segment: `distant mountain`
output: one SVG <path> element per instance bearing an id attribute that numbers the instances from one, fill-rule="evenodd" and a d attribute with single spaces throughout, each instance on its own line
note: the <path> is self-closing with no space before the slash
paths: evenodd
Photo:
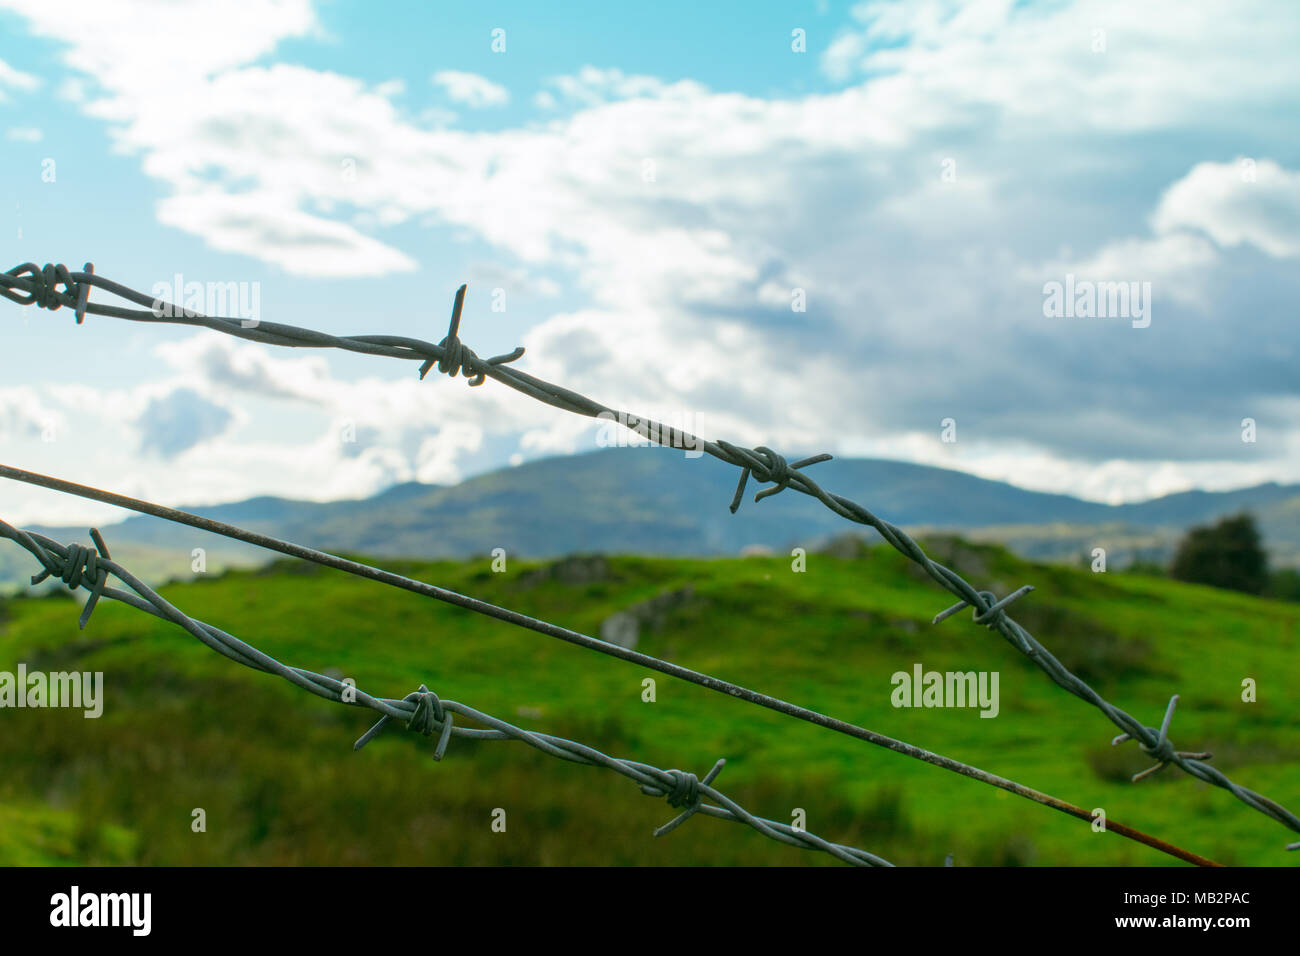
<path id="1" fill-rule="evenodd" d="M 752 480 L 738 514 L 727 511 L 740 471 L 708 456 L 688 460 L 683 454 L 650 447 L 614 449 L 535 461 L 475 477 L 455 486 L 401 484 L 369 499 L 314 503 L 265 496 L 231 504 L 187 506 L 190 511 L 321 549 L 387 557 L 464 557 L 503 548 L 512 557 L 548 557 L 587 551 L 689 556 L 733 554 L 754 545 L 783 551 L 795 546 L 811 547 L 848 530 L 875 533 L 839 518 L 814 499 L 788 491 L 756 504 L 752 496 L 761 486 Z M 877 515 L 905 528 L 960 531 L 976 538 L 1001 541 L 1028 556 L 1060 560 L 1106 546 L 1109 560 L 1120 566 L 1133 558 L 1162 559 L 1186 527 L 1247 508 L 1256 515 L 1276 564 L 1300 564 L 1300 486 L 1271 484 L 1226 492 L 1184 492 L 1140 503 L 1113 506 L 1029 490 L 943 468 L 877 459 L 836 459 L 809 470 L 824 487 L 863 504 Z M 190 574 L 193 548 L 205 548 L 209 567 L 254 563 L 265 557 L 254 549 L 142 515 L 102 529 L 115 553 L 138 555 L 155 574 L 179 578 Z M 38 529 L 58 540 L 85 540 L 85 528 Z M 1 549 L 0 575 L 26 565 Z"/>

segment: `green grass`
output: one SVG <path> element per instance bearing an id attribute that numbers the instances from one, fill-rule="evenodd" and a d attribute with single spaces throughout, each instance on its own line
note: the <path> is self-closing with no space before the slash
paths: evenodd
<path id="1" fill-rule="evenodd" d="M 839 865 L 825 855 L 782 846 L 742 826 L 699 816 L 661 840 L 650 832 L 676 812 L 615 773 L 554 760 L 519 743 L 454 740 L 440 765 L 431 759 L 432 741 L 395 729 L 356 754 L 350 744 L 371 724 L 372 712 L 340 707 L 217 656 L 182 630 L 112 602 L 102 602 L 84 633 L 76 632 L 77 607 L 68 597 L 10 600 L 0 605 L 0 669 L 103 670 L 106 701 L 99 720 L 68 710 L 0 710 L 0 864 L 663 864 Z M 947 852 L 961 865 L 1182 865 L 1173 859 L 1047 808 L 897 754 L 557 641 L 426 599 L 318 568 L 281 564 L 267 571 L 237 571 L 164 588 L 169 602 L 295 666 L 340 670 L 372 694 L 400 698 L 424 682 L 437 693 L 528 728 L 576 739 L 616 756 L 704 773 L 720 755 L 729 760 L 716 785 L 752 812 L 786 822 L 802 807 L 810 831 L 906 865 L 941 865 Z M 994 632 L 971 626 L 968 611 L 935 627 L 928 623 L 952 598 L 898 554 L 877 547 L 854 559 L 811 554 L 804 574 L 783 558 L 701 560 L 612 558 L 610 578 L 583 585 L 523 579 L 524 563 L 494 575 L 487 562 L 385 563 L 396 570 L 595 635 L 604 617 L 637 601 L 690 584 L 696 596 L 658 631 L 643 634 L 638 649 L 798 703 L 1006 776 L 1228 864 L 1287 865 L 1297 860 L 1281 848 L 1298 837 L 1225 793 L 1171 769 L 1134 785 L 1126 777 L 1149 764 L 1134 744 L 1111 748 L 1115 729 L 1101 714 L 1056 686 Z M 1156 726 L 1172 693 L 1182 695 L 1171 735 L 1181 749 L 1208 749 L 1229 777 L 1296 810 L 1300 805 L 1296 635 L 1300 607 L 1161 579 L 1030 564 L 994 547 L 939 540 L 932 555 L 998 595 L 1032 582 L 1012 612 L 1044 645 L 1118 706 Z M 918 662 L 928 670 L 1000 672 L 1000 715 L 982 720 L 975 709 L 894 709 L 889 676 Z M 657 702 L 641 702 L 643 678 L 657 679 Z M 1241 701 L 1241 681 L 1258 682 L 1258 702 Z M 491 830 L 493 809 L 506 810 L 506 833 Z M 206 833 L 190 828 L 195 807 L 206 811 Z"/>

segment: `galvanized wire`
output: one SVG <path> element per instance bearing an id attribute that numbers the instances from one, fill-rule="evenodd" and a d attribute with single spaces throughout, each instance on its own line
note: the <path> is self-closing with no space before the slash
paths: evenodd
<path id="1" fill-rule="evenodd" d="M 800 469 L 831 458 L 823 453 L 791 463 L 768 447 L 745 449 L 723 441 L 708 442 L 687 432 L 618 411 L 563 387 L 541 380 L 508 365 L 524 354 L 523 348 L 485 361 L 461 343 L 458 331 L 466 286 L 458 290 L 448 333 L 438 345 L 408 337 L 382 335 L 336 336 L 294 326 L 196 314 L 98 276 L 88 262 L 80 273 L 59 265 L 38 266 L 29 262 L 0 274 L 0 294 L 17 303 L 55 310 L 65 306 L 73 309 L 79 324 L 87 313 L 137 321 L 197 326 L 265 344 L 293 347 L 328 348 L 421 361 L 421 377 L 434 366 L 453 377 L 462 371 L 474 386 L 490 377 L 543 403 L 584 416 L 617 421 L 653 443 L 684 450 L 698 450 L 743 469 L 729 510 L 737 511 L 750 477 L 773 486 L 757 492 L 755 502 L 790 488 L 815 498 L 845 519 L 875 528 L 890 545 L 923 568 L 930 577 L 960 600 L 934 618 L 936 624 L 967 606 L 972 608 L 974 622 L 996 631 L 1037 665 L 1059 686 L 1100 710 L 1122 732 L 1112 743 L 1134 740 L 1156 763 L 1152 771 L 1172 764 L 1195 778 L 1226 790 L 1251 807 L 1300 833 L 1300 819 L 1276 802 L 1235 783 L 1205 761 L 1209 754 L 1176 750 L 1167 733 L 1177 695 L 1171 699 L 1161 730 L 1145 725 L 1108 701 L 1069 670 L 1006 612 L 1006 607 L 1032 589 L 1028 585 L 1000 599 L 990 591 L 977 589 L 958 574 L 931 559 L 907 533 L 852 500 L 825 490 Z M 136 311 L 87 301 L 92 286 L 148 308 Z M 1300 848 L 1300 841 L 1286 848 Z"/>
<path id="2" fill-rule="evenodd" d="M 0 536 L 19 543 L 41 563 L 42 571 L 31 578 L 34 585 L 50 576 L 91 592 L 78 621 L 83 629 L 100 598 L 116 600 L 180 626 L 212 650 L 248 668 L 278 676 L 308 692 L 331 701 L 376 710 L 383 716 L 353 745 L 358 750 L 376 737 L 393 719 L 403 720 L 407 728 L 438 738 L 433 757 L 440 762 L 452 737 L 482 740 L 519 740 L 542 752 L 567 761 L 607 768 L 636 782 L 646 796 L 663 797 L 681 813 L 653 833 L 664 836 L 697 813 L 746 824 L 771 839 L 796 847 L 823 851 L 844 862 L 859 866 L 889 867 L 894 865 L 868 851 L 827 841 L 813 833 L 779 822 L 755 816 L 711 785 L 726 762 L 720 759 L 703 779 L 679 769 L 662 770 L 651 765 L 613 757 L 575 741 L 523 729 L 461 703 L 443 699 L 423 685 L 401 700 L 374 697 L 344 680 L 283 664 L 259 649 L 214 626 L 188 616 L 113 560 L 97 528 L 90 531 L 97 548 L 62 544 L 38 533 L 20 530 L 0 520 Z M 484 725 L 486 729 L 456 726 L 453 715 L 460 715 Z M 109 573 L 128 585 L 130 592 L 107 585 Z"/>
<path id="3" fill-rule="evenodd" d="M 334 555 L 209 518 L 95 488 L 0 464 L 0 476 L 120 507 L 231 538 L 431 598 L 699 685 L 705 688 L 876 745 L 1015 794 L 1090 823 L 1094 818 L 1087 810 L 998 775 L 859 726 L 759 692 L 505 608 L 443 588 Z M 1107 819 L 1106 830 L 1199 866 L 1216 866 L 1220 864 L 1126 825 L 1112 818 Z"/>

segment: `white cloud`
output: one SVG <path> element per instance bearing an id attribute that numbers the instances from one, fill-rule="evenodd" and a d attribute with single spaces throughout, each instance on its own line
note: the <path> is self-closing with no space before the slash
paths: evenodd
<path id="1" fill-rule="evenodd" d="M 280 266 L 292 274 L 306 277 L 373 276 L 416 270 L 417 264 L 407 255 L 365 235 L 349 224 L 304 212 L 286 203 L 282 197 L 270 192 L 231 194 L 214 189 L 171 196 L 157 203 L 158 222 L 203 236 L 213 249 L 246 254 Z"/>
<path id="2" fill-rule="evenodd" d="M 0 442 L 8 442 L 25 437 L 29 438 L 40 437 L 51 429 L 61 430 L 66 423 L 66 419 L 58 410 L 42 399 L 38 390 L 27 386 L 0 387 Z"/>
<path id="3" fill-rule="evenodd" d="M 345 424 L 359 437 L 353 448 L 342 444 L 337 451 L 342 459 L 364 458 L 367 466 L 350 465 L 346 471 L 358 484 L 348 487 L 346 496 L 359 497 L 384 487 L 371 483 L 377 461 L 399 481 L 453 482 L 462 475 L 461 459 L 481 448 L 484 435 L 507 433 L 519 419 L 519 408 L 507 406 L 527 401 L 499 387 L 469 390 L 462 376 L 445 382 L 435 369 L 424 381 L 417 377 L 417 363 L 389 360 L 384 376 L 345 381 L 332 375 L 323 354 L 284 357 L 257 345 L 242 344 L 218 334 L 205 333 L 156 347 L 155 353 L 180 376 L 206 394 L 219 396 L 225 405 L 237 405 L 243 395 L 262 401 L 285 402 L 286 413 L 299 419 L 304 411 L 313 413 L 316 421 L 328 421 L 327 433 L 338 437 Z M 344 487 L 344 478 L 335 477 L 334 487 Z"/>
<path id="4" fill-rule="evenodd" d="M 1162 233 L 1185 228 L 1207 233 L 1219 246 L 1232 247 L 1248 243 L 1277 258 L 1300 257 L 1300 171 L 1290 171 L 1268 158 L 1256 162 L 1239 158 L 1233 163 L 1202 162 L 1166 191 L 1153 217 L 1153 227 Z"/>
<path id="5" fill-rule="evenodd" d="M 451 422 L 443 426 L 435 436 L 426 437 L 422 442 L 417 453 L 414 472 L 415 480 L 425 483 L 454 484 L 464 476 L 458 462 L 465 452 L 476 452 L 482 444 L 483 433 L 481 429 L 462 423 Z"/>
<path id="6" fill-rule="evenodd" d="M 703 91 L 703 87 L 691 82 L 670 85 L 656 77 L 644 75 L 628 75 L 615 68 L 603 69 L 587 64 L 575 75 L 563 75 L 550 78 L 547 83 L 565 99 L 583 106 L 592 106 L 618 99 L 642 97 L 659 97 L 674 89 L 685 92 Z M 535 98 L 535 103 L 544 108 L 553 108 L 558 105 L 555 96 L 547 91 L 541 91 Z"/>
<path id="7" fill-rule="evenodd" d="M 509 102 L 509 92 L 505 87 L 477 74 L 451 70 L 442 70 L 433 74 L 431 82 L 443 90 L 446 96 L 452 101 L 473 108 L 503 106 Z"/>
<path id="8" fill-rule="evenodd" d="M 3 88 L 6 87 L 25 92 L 32 92 L 40 86 L 41 81 L 36 77 L 18 70 L 12 67 L 4 61 L 0 59 L 0 103 L 8 100 Z"/>
<path id="9" fill-rule="evenodd" d="M 1209 304 L 1206 282 L 1219 258 L 1215 246 L 1203 238 L 1185 233 L 1174 233 L 1150 238 L 1132 237 L 1110 241 L 1089 257 L 1078 259 L 1059 259 L 1023 269 L 1021 273 L 1027 280 L 1040 282 L 1064 282 L 1068 273 L 1080 280 L 1099 282 L 1151 282 L 1153 299 L 1166 301 L 1173 300 L 1204 310 Z"/>
<path id="10" fill-rule="evenodd" d="M 76 104 L 82 104 L 88 97 L 87 83 L 83 79 L 76 77 L 69 77 L 61 82 L 56 95 L 61 99 Z"/>
<path id="11" fill-rule="evenodd" d="M 1061 18 L 983 4 L 976 13 L 942 16 L 938 7 L 910 18 L 891 8 L 871 29 L 888 38 L 910 30 L 915 46 L 886 50 L 890 74 L 832 95 L 768 101 L 589 66 L 552 84 L 565 98 L 588 107 L 548 130 L 476 134 L 416 127 L 400 116 L 386 96 L 351 78 L 292 66 L 238 67 L 287 36 L 301 35 L 315 24 L 308 7 L 281 3 L 279 17 L 257 19 L 257 31 L 184 70 L 176 84 L 144 84 L 115 64 L 95 69 L 98 82 L 117 91 L 93 106 L 94 114 L 123 123 L 114 132 L 121 150 L 141 153 L 146 172 L 170 184 L 176 194 L 158 205 L 163 222 L 208 237 L 216 249 L 246 251 L 301 275 L 376 275 L 415 267 L 411 258 L 349 225 L 302 211 L 304 205 L 346 204 L 364 211 L 357 221 L 393 225 L 429 212 L 525 259 L 578 268 L 595 253 L 600 270 L 641 271 L 645 258 L 638 234 L 687 208 L 710 230 L 735 235 L 724 274 L 743 275 L 762 238 L 739 240 L 754 219 L 789 215 L 821 165 L 853 154 L 861 158 L 856 190 L 875 189 L 914 218 L 920 206 L 891 167 L 899 150 L 975 97 L 1013 116 L 1050 117 L 1086 130 L 1114 118 L 1043 102 L 1042 69 L 1070 90 L 1102 69 L 1114 81 L 1128 65 L 1112 43 L 1111 59 L 1094 61 L 1088 52 L 1056 62 L 1059 45 L 1082 39 L 1061 35 Z M 1180 28 L 1161 49 L 1162 96 L 1201 90 L 1200 72 L 1238 63 L 1230 50 L 1208 64 L 1189 55 L 1202 47 L 1196 35 Z M 75 32 L 72 64 L 97 63 Z M 19 3 L 50 33 L 56 25 L 35 3 Z M 977 193 L 990 204 L 1001 181 L 987 174 Z M 116 41 L 113 32 L 93 42 L 103 58 Z M 1119 36 L 1134 21 L 1126 14 L 1108 21 Z M 646 159 L 657 164 L 653 187 L 641 181 Z M 945 199 L 928 183 L 932 206 L 942 215 Z M 1143 112 L 1129 110 L 1120 125 L 1131 129 Z M 1029 86 L 1009 84 L 1009 74 L 1027 74 Z M 844 189 L 855 189 L 847 164 L 840 177 Z M 354 162 L 352 179 L 341 172 L 346 161 Z M 961 66 L 945 67 L 941 51 Z M 716 253 L 700 261 L 722 264 Z"/>
<path id="12" fill-rule="evenodd" d="M 154 348 L 168 369 L 159 380 L 118 388 L 97 388 L 80 384 L 0 388 L 0 442 L 6 457 L 47 473 L 73 477 L 95 475 L 95 484 L 147 499 L 180 503 L 233 501 L 263 493 L 318 500 L 367 497 L 398 481 L 454 482 L 464 478 L 463 460 L 481 448 L 486 434 L 502 432 L 504 389 L 469 389 L 462 378 L 417 380 L 415 363 L 407 363 L 405 376 L 344 381 L 332 376 L 319 354 L 285 356 L 208 331 Z M 30 492 L 19 488 L 6 506 L 5 520 L 65 523 L 104 518 L 104 509 Z M 123 455 L 122 448 L 140 448 L 142 453 Z"/>
<path id="13" fill-rule="evenodd" d="M 1144 500 L 1198 488 L 1206 490 L 1227 490 L 1279 480 L 1296 481 L 1300 474 L 1295 468 L 1279 473 L 1280 460 L 1276 457 L 1257 462 L 1227 462 L 1219 460 L 1176 462 L 1155 462 L 1119 459 L 1101 460 L 1048 454 L 1029 445 L 976 441 L 938 447 L 930 435 L 917 434 L 884 442 L 851 443 L 850 453 L 867 457 L 899 458 L 943 468 L 956 468 L 986 479 L 1009 482 L 1027 489 L 1057 494 L 1063 493 L 1112 504 Z"/>
<path id="14" fill-rule="evenodd" d="M 34 143 L 39 142 L 43 139 L 43 132 L 39 128 L 29 127 L 11 127 L 6 130 L 5 137 L 9 141 Z"/>
<path id="15" fill-rule="evenodd" d="M 198 445 L 223 433 L 235 418 L 230 410 L 204 397 L 192 388 L 187 386 L 173 389 L 169 394 L 152 399 L 135 423 L 140 439 L 140 452 L 153 453 L 166 460 L 172 460 Z"/>
<path id="16" fill-rule="evenodd" d="M 863 60 L 867 46 L 866 37 L 862 31 L 851 30 L 840 33 L 830 44 L 822 56 L 821 65 L 824 73 L 832 79 L 841 82 L 850 79 L 858 65 Z"/>
<path id="17" fill-rule="evenodd" d="M 239 344 L 234 340 L 216 333 L 208 333 L 156 346 L 153 353 L 188 380 L 199 379 L 215 394 L 227 394 L 237 392 L 271 398 L 293 399 L 329 408 L 334 395 L 328 365 L 322 354 L 286 357 L 264 348 Z"/>
<path id="18" fill-rule="evenodd" d="M 1231 163 L 1201 162 L 1165 190 L 1150 220 L 1154 236 L 1112 239 L 1090 257 L 1080 260 L 1058 260 L 1021 271 L 1024 276 L 1059 280 L 1067 273 L 1091 280 L 1152 281 L 1159 294 L 1203 309 L 1209 305 L 1207 283 L 1220 259 L 1218 249 L 1250 244 L 1276 258 L 1300 256 L 1300 172 L 1290 172 L 1272 160 L 1248 161 L 1239 158 Z"/>
<path id="19" fill-rule="evenodd" d="M 510 268 L 495 262 L 478 262 L 470 265 L 468 271 L 468 279 L 470 283 L 489 287 L 494 296 L 498 288 L 505 294 L 507 302 L 516 295 L 528 298 L 552 298 L 558 295 L 561 289 L 558 283 L 544 276 L 535 275 L 523 268 Z"/>
<path id="20" fill-rule="evenodd" d="M 1094 0 L 1038 5 L 1005 0 L 871 0 L 852 8 L 859 26 L 841 32 L 823 55 L 822 68 L 832 79 L 843 80 L 856 73 L 874 77 L 867 108 L 910 119 L 908 125 L 964 125 L 983 118 L 977 108 L 992 105 L 1001 117 L 1060 127 L 1084 125 L 1114 131 L 1165 128 L 1196 119 L 1198 111 L 1253 103 L 1265 107 L 1300 80 L 1300 60 L 1293 56 L 1300 22 L 1270 0 L 1148 0 L 1140 5 Z M 1094 53 L 1098 29 L 1105 49 Z M 1262 32 L 1255 24 L 1270 23 Z"/>
<path id="21" fill-rule="evenodd" d="M 251 61 L 272 51 L 281 40 L 320 31 L 309 0 L 237 0 L 160 3 L 155 0 L 120 0 L 86 3 L 75 0 L 5 0 L 3 5 L 26 18 L 34 32 L 67 44 L 77 52 L 64 60 L 70 67 L 95 77 L 123 112 L 129 111 L 129 99 L 138 104 L 154 96 L 187 96 L 202 79 Z M 0 81 L 6 73 L 0 67 Z"/>
<path id="22" fill-rule="evenodd" d="M 1256 3 L 1029 6 L 1009 3 L 866 5 L 858 29 L 833 42 L 826 68 L 857 84 L 828 94 L 769 99 L 589 66 L 550 82 L 533 102 L 571 110 L 538 126 L 480 134 L 451 129 L 446 113 L 414 120 L 393 104 L 396 86 L 288 64 L 257 64 L 281 40 L 318 29 L 307 3 L 277 3 L 269 17 L 178 5 L 139 35 L 123 26 L 144 7 L 96 5 L 84 24 L 57 1 L 17 0 L 38 31 L 71 44 L 64 62 L 93 78 L 97 94 L 83 108 L 110 124 L 116 145 L 164 187 L 158 218 L 223 250 L 253 255 L 299 276 L 373 276 L 416 268 L 412 257 L 375 236 L 377 229 L 418 220 L 492 245 L 505 275 L 570 275 L 586 301 L 531 328 L 522 367 L 634 412 L 670 394 L 736 441 L 842 446 L 846 435 L 918 458 L 933 452 L 934 437 L 916 422 L 969 403 L 991 448 L 1012 435 L 1026 441 L 1021 456 L 1062 489 L 1097 487 L 1073 465 L 1125 438 L 1110 417 L 1097 420 L 1097 448 L 1072 451 L 1073 430 L 1051 424 L 1082 395 L 1120 414 L 1133 395 L 1097 378 L 1108 372 L 1159 408 L 1194 389 L 1131 343 L 1090 339 L 1072 327 L 1041 328 L 1040 264 L 1168 281 L 1183 304 L 1211 307 L 1221 260 L 1213 243 L 1250 242 L 1271 253 L 1294 255 L 1295 229 L 1232 193 L 1196 165 L 1236 133 L 1294 94 L 1300 26 Z M 381 428 L 381 411 L 398 421 L 382 449 L 340 458 L 323 438 L 303 456 L 317 465 L 344 462 L 329 486 L 359 488 L 383 475 L 447 473 L 480 445 L 449 434 L 446 455 L 424 450 L 418 428 L 456 419 L 482 431 L 524 433 L 527 450 L 569 448 L 589 425 L 491 384 L 480 390 L 403 378 L 337 382 L 319 355 L 270 366 L 237 349 L 191 357 L 209 363 L 207 387 L 275 393 L 317 413 Z M 1188 338 L 1167 366 L 1193 376 L 1227 353 L 1221 343 Z M 1135 470 L 1166 455 L 1179 476 L 1201 459 L 1157 435 L 1144 450 L 1134 441 Z M 1260 199 L 1285 202 L 1296 175 L 1260 164 Z M 167 30 L 208 38 L 195 52 L 163 40 Z M 958 158 L 956 183 L 940 183 L 938 159 Z M 809 312 L 790 312 L 792 288 L 807 290 Z M 1106 27 L 1107 52 L 1091 52 L 1092 29 Z M 162 48 L 162 64 L 133 56 L 142 46 Z M 1247 380 L 1241 355 L 1224 385 Z M 1193 168 L 1161 201 L 1152 192 Z M 1037 422 L 1014 418 L 1017 406 L 1037 410 Z M 1113 467 L 1107 482 L 1130 487 Z M 1152 209 L 1154 233 L 1140 232 Z"/>

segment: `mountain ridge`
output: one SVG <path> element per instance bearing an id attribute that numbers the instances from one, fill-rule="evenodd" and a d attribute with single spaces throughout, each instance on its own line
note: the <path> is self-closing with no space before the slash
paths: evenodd
<path id="1" fill-rule="evenodd" d="M 315 502 L 270 495 L 182 509 L 320 549 L 385 557 L 456 558 L 502 550 L 512 557 L 548 558 L 576 552 L 638 553 L 671 556 L 717 556 L 755 549 L 817 548 L 834 535 L 869 529 L 845 521 L 814 499 L 790 490 L 755 504 L 753 494 L 765 486 L 751 480 L 737 515 L 727 512 L 740 471 L 709 456 L 678 461 L 658 448 L 617 448 L 541 459 L 479 475 L 455 485 L 400 483 L 368 498 Z M 1275 565 L 1300 564 L 1300 486 L 1273 482 L 1222 492 L 1194 490 L 1116 506 L 1025 488 L 941 467 L 876 458 L 842 458 L 809 467 L 821 486 L 860 503 L 883 519 L 904 528 L 966 533 L 979 540 L 999 541 L 1028 556 L 1060 560 L 1106 546 L 1116 563 L 1166 558 L 1184 529 L 1245 508 L 1256 514 Z M 193 548 L 203 547 L 222 563 L 255 563 L 255 549 L 147 516 L 133 516 L 118 524 L 101 526 L 111 547 L 169 552 L 168 569 L 184 577 Z M 85 537 L 83 527 L 36 527 L 61 542 Z"/>

